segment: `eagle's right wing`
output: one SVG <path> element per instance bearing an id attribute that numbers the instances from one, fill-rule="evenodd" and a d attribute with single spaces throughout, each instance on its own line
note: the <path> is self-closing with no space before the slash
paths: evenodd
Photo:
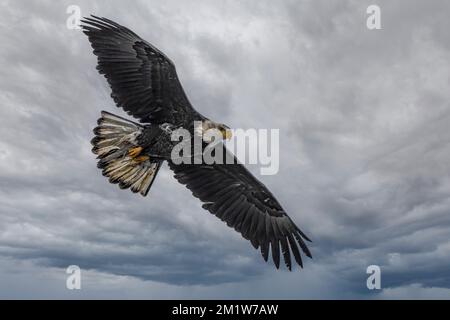
<path id="1" fill-rule="evenodd" d="M 303 266 L 300 250 L 307 256 L 311 258 L 311 254 L 305 243 L 309 239 L 294 223 L 268 189 L 249 172 L 224 146 L 224 158 L 234 158 L 234 164 L 175 164 L 169 160 L 169 167 L 174 171 L 176 179 L 192 191 L 193 195 L 203 202 L 203 207 L 219 218 L 237 231 L 241 233 L 244 238 L 250 241 L 255 248 L 260 248 L 263 258 L 267 261 L 270 247 L 273 260 L 278 269 L 280 262 L 280 255 L 282 255 L 289 270 L 291 270 L 291 251 L 295 260 L 299 265 Z"/>
<path id="2" fill-rule="evenodd" d="M 92 16 L 92 18 L 85 18 L 82 22 L 83 32 L 87 35 L 94 50 L 94 54 L 98 57 L 98 64 L 97 68 L 106 78 L 112 90 L 112 97 L 118 107 L 122 107 L 127 113 L 137 118 L 142 122 L 161 123 L 167 122 L 175 124 L 192 121 L 192 117 L 200 116 L 192 107 L 179 81 L 174 64 L 163 53 L 130 30 L 108 19 Z"/>

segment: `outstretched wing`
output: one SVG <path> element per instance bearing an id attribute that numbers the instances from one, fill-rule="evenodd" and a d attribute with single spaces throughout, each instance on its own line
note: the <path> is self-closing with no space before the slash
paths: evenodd
<path id="1" fill-rule="evenodd" d="M 166 122 L 177 124 L 192 120 L 198 114 L 191 105 L 179 81 L 174 64 L 160 51 L 130 30 L 108 19 L 92 16 L 92 18 L 85 18 L 82 22 L 83 32 L 87 35 L 94 50 L 94 54 L 98 57 L 98 64 L 97 68 L 106 78 L 112 90 L 111 95 L 118 107 L 122 107 L 127 113 L 137 118 L 142 122 L 162 123 Z"/>
<path id="2" fill-rule="evenodd" d="M 263 258 L 267 261 L 270 247 L 275 265 L 279 269 L 280 259 L 280 249 L 287 267 L 291 270 L 291 251 L 295 260 L 301 267 L 303 266 L 299 248 L 310 258 L 311 254 L 303 240 L 311 241 L 306 236 L 292 221 L 268 189 L 251 174 L 243 165 L 239 164 L 234 156 L 224 147 L 224 154 L 228 157 L 234 158 L 234 164 L 181 164 L 177 165 L 169 161 L 169 166 L 174 172 L 177 180 L 191 190 L 194 196 L 204 202 L 203 207 L 208 210 L 237 231 L 241 233 L 244 238 L 250 241 L 256 249 L 260 248 Z"/>

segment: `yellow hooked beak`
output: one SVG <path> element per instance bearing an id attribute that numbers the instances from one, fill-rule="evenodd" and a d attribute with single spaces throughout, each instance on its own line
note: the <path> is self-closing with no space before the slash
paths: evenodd
<path id="1" fill-rule="evenodd" d="M 226 129 L 228 130 L 225 130 L 225 139 L 229 140 L 230 139 L 232 138 L 232 133 L 230 129 Z"/>
<path id="2" fill-rule="evenodd" d="M 232 138 L 232 133 L 230 129 L 222 129 L 221 131 L 223 138 L 224 139 L 228 140 Z"/>

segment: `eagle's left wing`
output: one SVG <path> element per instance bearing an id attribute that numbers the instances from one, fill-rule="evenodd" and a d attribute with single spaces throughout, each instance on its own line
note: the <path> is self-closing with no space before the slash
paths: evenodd
<path id="1" fill-rule="evenodd" d="M 298 228 L 286 213 L 268 189 L 260 182 L 242 165 L 238 163 L 236 159 L 224 146 L 224 156 L 234 158 L 235 164 L 181 164 L 177 165 L 169 161 L 169 166 L 174 172 L 177 180 L 191 190 L 194 196 L 204 202 L 203 207 L 208 210 L 237 231 L 241 233 L 244 238 L 250 241 L 256 249 L 260 248 L 263 257 L 267 262 L 270 246 L 274 263 L 278 269 L 280 262 L 280 247 L 287 267 L 291 270 L 291 251 L 297 263 L 302 267 L 302 261 L 299 248 L 310 258 L 311 254 L 304 241 L 310 241 L 306 235 Z"/>
<path id="2" fill-rule="evenodd" d="M 137 118 L 142 122 L 161 123 L 167 122 L 172 123 L 185 123 L 202 116 L 197 113 L 190 103 L 179 81 L 175 67 L 172 61 L 154 46 L 141 38 L 129 29 L 108 19 L 93 16 L 82 20 L 81 28 L 88 37 L 98 59 L 97 69 L 105 76 L 112 90 L 111 95 L 118 107 L 122 108 L 129 114 Z"/>

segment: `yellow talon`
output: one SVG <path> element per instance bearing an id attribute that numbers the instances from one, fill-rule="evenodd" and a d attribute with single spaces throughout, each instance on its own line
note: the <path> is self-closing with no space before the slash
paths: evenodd
<path id="1" fill-rule="evenodd" d="M 134 147 L 128 150 L 128 154 L 131 158 L 135 158 L 138 157 L 141 152 L 142 152 L 143 148 L 139 146 L 135 147 Z"/>
<path id="2" fill-rule="evenodd" d="M 135 162 L 140 163 L 144 162 L 150 159 L 150 157 L 146 155 L 142 156 L 141 156 L 134 158 L 134 160 Z"/>

